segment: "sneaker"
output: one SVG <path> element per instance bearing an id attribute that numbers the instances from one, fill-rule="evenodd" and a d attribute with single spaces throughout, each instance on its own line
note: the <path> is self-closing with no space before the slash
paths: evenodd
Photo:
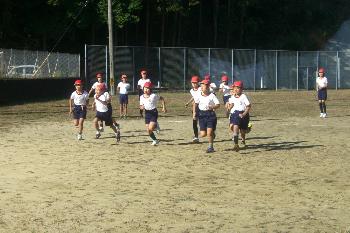
<path id="1" fill-rule="evenodd" d="M 327 118 L 327 113 L 323 113 L 323 118 Z"/>
<path id="2" fill-rule="evenodd" d="M 100 132 L 96 132 L 95 138 L 98 139 L 99 139 L 101 135 Z"/>
<path id="3" fill-rule="evenodd" d="M 154 141 L 150 144 L 153 146 L 159 145 L 159 140 L 152 140 Z"/>
<path id="4" fill-rule="evenodd" d="M 233 150 L 237 152 L 240 150 L 238 149 L 240 149 L 238 144 L 234 144 Z"/>
<path id="5" fill-rule="evenodd" d="M 199 138 L 195 137 L 194 137 L 192 141 L 194 143 L 199 143 Z"/>
<path id="6" fill-rule="evenodd" d="M 116 123 L 113 124 L 117 130 L 120 130 L 120 124 Z"/>
<path id="7" fill-rule="evenodd" d="M 320 118 L 324 117 L 323 116 L 323 113 L 320 113 Z"/>
<path id="8" fill-rule="evenodd" d="M 104 132 L 104 128 L 103 127 L 99 127 L 98 131 L 99 129 L 99 132 Z"/>
<path id="9" fill-rule="evenodd" d="M 160 132 L 160 127 L 158 122 L 156 128 L 156 133 L 159 134 Z"/>
<path id="10" fill-rule="evenodd" d="M 117 142 L 120 142 L 120 137 L 121 139 L 120 132 L 118 129 L 117 133 L 115 133 L 116 138 Z"/>
<path id="11" fill-rule="evenodd" d="M 215 152 L 215 151 L 213 147 L 208 147 L 206 151 L 206 153 L 211 153 Z"/>
<path id="12" fill-rule="evenodd" d="M 78 140 L 82 140 L 83 138 L 82 139 L 82 134 L 78 134 L 77 137 Z"/>

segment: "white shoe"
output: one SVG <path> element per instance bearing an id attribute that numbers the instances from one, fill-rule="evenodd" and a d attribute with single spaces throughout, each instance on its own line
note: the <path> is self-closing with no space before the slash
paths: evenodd
<path id="1" fill-rule="evenodd" d="M 97 132 L 96 133 L 95 138 L 98 139 L 99 139 L 101 135 L 99 131 Z"/>
<path id="2" fill-rule="evenodd" d="M 99 127 L 99 132 L 104 132 L 104 128 L 103 127 Z"/>
<path id="3" fill-rule="evenodd" d="M 327 113 L 323 113 L 323 118 L 326 118 L 327 117 Z"/>
<path id="4" fill-rule="evenodd" d="M 77 137 L 78 140 L 82 140 L 83 138 L 82 139 L 82 134 L 78 134 Z"/>
<path id="5" fill-rule="evenodd" d="M 159 140 L 152 140 L 154 141 L 150 144 L 153 146 L 159 145 Z"/>
<path id="6" fill-rule="evenodd" d="M 320 118 L 324 117 L 323 116 L 323 113 L 320 113 Z"/>
<path id="7" fill-rule="evenodd" d="M 194 143 L 199 143 L 199 138 L 195 137 L 194 137 L 192 141 Z"/>

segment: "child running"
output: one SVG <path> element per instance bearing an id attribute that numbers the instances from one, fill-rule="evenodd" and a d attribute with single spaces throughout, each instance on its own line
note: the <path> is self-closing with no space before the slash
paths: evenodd
<path id="1" fill-rule="evenodd" d="M 141 73 L 141 78 L 139 80 L 137 85 L 138 89 L 139 99 L 144 93 L 144 92 L 143 88 L 145 83 L 147 82 L 151 82 L 149 78 L 147 76 L 147 71 L 145 70 L 141 70 L 140 75 Z M 140 109 L 140 115 L 142 119 L 143 117 L 143 109 Z"/>
<path id="2" fill-rule="evenodd" d="M 327 94 L 328 79 L 324 76 L 325 72 L 325 70 L 324 68 L 320 68 L 318 72 L 319 74 L 319 75 L 316 80 L 316 89 L 318 97 L 319 106 L 320 110 L 320 117 L 322 118 L 326 118 L 327 116 L 326 106 Z"/>
<path id="3" fill-rule="evenodd" d="M 152 86 L 153 86 L 151 82 L 146 82 L 143 87 L 144 94 L 140 96 L 140 109 L 145 110 L 145 121 L 146 129 L 152 141 L 151 145 L 155 146 L 159 144 L 159 140 L 156 137 L 153 132 L 156 129 L 158 116 L 157 104 L 159 100 L 162 102 L 162 112 L 166 112 L 165 102 L 164 98 L 160 96 L 153 93 L 152 92 Z"/>
<path id="4" fill-rule="evenodd" d="M 130 85 L 127 81 L 127 76 L 126 74 L 122 74 L 121 77 L 121 82 L 118 83 L 117 89 L 119 93 L 120 111 L 120 118 L 124 118 L 125 119 L 127 118 L 128 100 L 128 90 L 130 89 Z"/>
<path id="5" fill-rule="evenodd" d="M 223 94 L 223 100 L 226 112 L 226 117 L 229 117 L 229 112 L 230 112 L 228 108 L 227 103 L 230 97 L 230 88 L 228 84 L 228 79 L 229 79 L 227 75 L 223 75 L 221 78 L 222 83 L 220 84 L 219 88 L 219 92 L 222 92 Z"/>
<path id="6" fill-rule="evenodd" d="M 87 92 L 82 88 L 82 84 L 81 80 L 76 80 L 74 84 L 76 89 L 76 90 L 71 94 L 69 102 L 70 112 L 69 110 L 70 116 L 73 112 L 73 122 L 76 127 L 77 127 L 78 131 L 77 137 L 78 141 L 83 139 L 82 134 L 84 121 L 86 118 L 87 110 L 87 106 L 89 102 L 89 97 L 88 92 Z"/>
<path id="7" fill-rule="evenodd" d="M 200 128 L 200 136 L 203 137 L 208 136 L 209 145 L 206 152 L 211 153 L 215 151 L 213 146 L 213 142 L 215 137 L 215 132 L 217 123 L 217 119 L 216 114 L 214 110 L 220 107 L 220 103 L 214 93 L 210 93 L 210 81 L 206 79 L 201 82 L 201 92 L 199 95 L 195 96 L 193 108 L 193 119 L 196 119 L 196 109 L 198 106 L 199 110 L 198 116 Z"/>
<path id="8" fill-rule="evenodd" d="M 109 93 L 106 91 L 105 86 L 103 83 L 97 85 L 96 90 L 96 94 L 94 95 L 93 110 L 96 110 L 96 115 L 93 122 L 96 130 L 96 139 L 100 138 L 101 134 L 101 132 L 98 125 L 98 121 L 105 121 L 105 125 L 111 127 L 115 134 L 115 136 L 118 143 L 120 140 L 120 131 L 118 125 L 113 122 L 111 111 L 109 111 L 108 104 L 110 103 L 111 99 Z"/>
<path id="9" fill-rule="evenodd" d="M 240 132 L 242 140 L 241 142 L 242 144 L 242 149 L 246 147 L 245 138 L 246 140 L 246 135 L 250 130 L 251 125 L 249 125 L 249 112 L 251 108 L 251 104 L 247 97 L 243 92 L 243 81 L 235 81 L 232 86 L 231 96 L 228 102 L 229 108 L 231 113 L 230 118 L 230 129 L 233 133 L 233 137 L 232 139 L 234 143 L 234 150 L 238 152 L 240 148 L 238 144 L 238 138 Z"/>
<path id="10" fill-rule="evenodd" d="M 92 86 L 89 92 L 89 97 L 94 91 L 94 95 L 95 94 L 97 85 L 102 84 L 100 83 L 104 84 L 105 88 L 105 90 L 108 90 L 107 84 L 103 81 L 103 73 L 100 72 L 96 74 L 96 78 L 97 80 Z M 103 123 L 101 120 L 99 123 L 99 131 L 102 132 L 104 131 L 103 124 Z M 109 109 L 111 111 L 112 111 L 112 107 L 110 104 Z"/>
<path id="11" fill-rule="evenodd" d="M 192 106 L 192 110 L 194 102 L 193 101 L 197 95 L 200 95 L 201 91 L 201 90 L 199 87 L 199 82 L 200 80 L 198 76 L 192 76 L 191 81 L 192 89 L 190 90 L 191 98 L 185 105 L 185 107 L 189 107 L 188 106 L 191 102 Z M 193 118 L 193 130 L 194 136 L 192 141 L 193 143 L 197 143 L 199 142 L 198 131 L 198 113 L 199 111 L 198 106 L 195 110 L 195 118 Z"/>

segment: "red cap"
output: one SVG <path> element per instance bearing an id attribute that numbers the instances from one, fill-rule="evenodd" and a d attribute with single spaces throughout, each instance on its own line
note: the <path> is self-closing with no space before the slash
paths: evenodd
<path id="1" fill-rule="evenodd" d="M 198 76 L 192 76 L 191 81 L 191 83 L 198 83 L 200 80 Z"/>
<path id="2" fill-rule="evenodd" d="M 227 75 L 223 75 L 221 78 L 222 82 L 226 81 L 226 83 L 229 79 Z"/>
<path id="3" fill-rule="evenodd" d="M 209 85 L 210 84 L 210 80 L 206 79 L 205 79 L 201 81 L 201 84 Z"/>
<path id="4" fill-rule="evenodd" d="M 319 68 L 319 71 L 317 72 L 321 73 L 325 73 L 325 69 L 323 67 Z"/>
<path id="5" fill-rule="evenodd" d="M 140 72 L 142 75 L 142 73 L 146 73 L 147 75 L 147 71 L 144 69 L 143 68 Z"/>
<path id="6" fill-rule="evenodd" d="M 209 74 L 205 75 L 204 78 L 205 80 L 209 80 L 209 82 L 211 78 Z"/>
<path id="7" fill-rule="evenodd" d="M 124 78 L 127 79 L 127 75 L 126 74 L 122 74 L 121 77 L 122 80 Z"/>
<path id="8" fill-rule="evenodd" d="M 144 85 L 144 87 L 148 88 L 152 88 L 153 86 L 151 82 L 146 82 Z"/>
<path id="9" fill-rule="evenodd" d="M 243 88 L 243 82 L 241 81 L 235 81 L 232 86 L 233 87 L 238 87 Z"/>
<path id="10" fill-rule="evenodd" d="M 96 78 L 103 78 L 103 73 L 100 72 L 96 74 Z"/>
<path id="11" fill-rule="evenodd" d="M 81 85 L 82 83 L 82 81 L 80 80 L 76 80 L 74 83 L 74 85 Z"/>

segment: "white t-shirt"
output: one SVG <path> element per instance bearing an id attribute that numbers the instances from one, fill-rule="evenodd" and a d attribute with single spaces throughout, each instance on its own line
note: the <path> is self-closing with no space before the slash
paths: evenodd
<path id="1" fill-rule="evenodd" d="M 216 84 L 214 83 L 210 83 L 209 92 L 211 93 L 215 93 L 215 92 L 217 88 Z"/>
<path id="2" fill-rule="evenodd" d="M 142 90 L 143 88 L 145 83 L 147 82 L 151 82 L 150 79 L 139 79 L 138 84 L 137 85 L 141 87 Z"/>
<path id="3" fill-rule="evenodd" d="M 92 89 L 96 90 L 98 84 L 101 84 L 99 82 L 95 82 L 92 86 Z M 105 82 L 101 82 L 105 85 L 105 90 L 108 90 L 107 84 Z"/>
<path id="4" fill-rule="evenodd" d="M 107 112 L 108 110 L 108 109 L 107 105 L 104 104 L 97 100 L 96 99 L 97 94 L 96 96 L 96 94 L 94 95 L 96 107 L 96 111 L 101 112 Z M 108 92 L 104 92 L 98 99 L 102 101 L 109 102 L 110 98 L 110 96 Z"/>
<path id="5" fill-rule="evenodd" d="M 316 81 L 318 89 L 321 89 L 327 87 L 328 81 L 326 77 L 320 78 L 322 77 L 317 77 Z"/>
<path id="6" fill-rule="evenodd" d="M 220 103 L 216 96 L 212 93 L 211 93 L 207 96 L 203 96 L 202 93 L 198 95 L 194 98 L 195 103 L 198 104 L 199 110 L 205 111 L 209 110 L 209 107 L 213 107 L 218 104 L 220 104 Z"/>
<path id="7" fill-rule="evenodd" d="M 190 91 L 190 93 L 192 96 L 194 98 L 201 93 L 201 88 L 200 87 L 196 90 L 193 89 L 193 87 Z"/>
<path id="8" fill-rule="evenodd" d="M 75 90 L 71 95 L 70 99 L 73 99 L 74 100 L 74 104 L 77 105 L 87 105 L 87 102 L 89 98 L 88 94 L 89 93 L 85 91 L 84 90 L 82 94 L 78 94 Z"/>
<path id="9" fill-rule="evenodd" d="M 232 113 L 235 111 L 245 111 L 247 106 L 250 105 L 250 102 L 245 94 L 241 94 L 239 97 L 233 96 L 232 95 L 228 101 L 231 104 L 233 104 L 233 106 L 231 110 L 231 114 Z"/>
<path id="10" fill-rule="evenodd" d="M 128 94 L 128 90 L 130 89 L 130 84 L 128 83 L 119 82 L 117 87 L 121 88 L 119 89 L 119 93 L 121 94 Z"/>
<path id="11" fill-rule="evenodd" d="M 156 108 L 157 106 L 157 104 L 160 98 L 160 96 L 153 93 L 148 97 L 146 99 L 143 94 L 142 96 L 141 94 L 140 99 L 140 105 L 143 105 L 145 110 L 152 110 Z"/>
<path id="12" fill-rule="evenodd" d="M 230 94 L 230 87 L 229 86 L 224 84 L 225 83 L 221 83 L 219 87 L 221 89 L 222 89 L 224 97 L 225 96 L 231 95 Z"/>

